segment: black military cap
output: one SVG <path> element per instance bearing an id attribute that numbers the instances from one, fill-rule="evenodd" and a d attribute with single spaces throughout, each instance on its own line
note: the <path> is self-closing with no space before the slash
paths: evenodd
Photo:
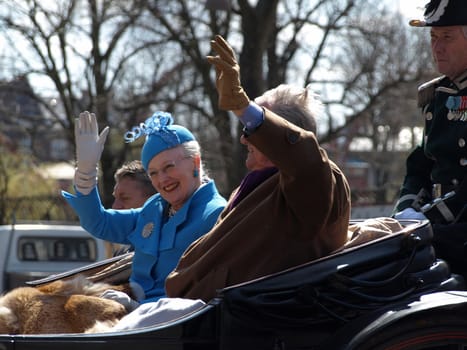
<path id="1" fill-rule="evenodd" d="M 421 27 L 428 26 L 448 26 L 467 25 L 467 0 L 432 0 L 425 6 L 424 19 L 416 19 L 409 22 L 411 26 Z"/>

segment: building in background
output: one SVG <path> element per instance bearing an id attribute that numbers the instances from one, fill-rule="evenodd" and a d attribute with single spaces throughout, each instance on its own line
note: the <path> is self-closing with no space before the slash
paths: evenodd
<path id="1" fill-rule="evenodd" d="M 68 141 L 63 133 L 63 129 L 55 126 L 52 118 L 48 117 L 47 109 L 43 108 L 33 91 L 26 77 L 19 77 L 11 81 L 0 81 L 0 144 L 13 152 L 17 151 L 26 154 L 30 154 L 39 162 L 51 162 L 68 161 L 73 158 L 73 152 Z"/>

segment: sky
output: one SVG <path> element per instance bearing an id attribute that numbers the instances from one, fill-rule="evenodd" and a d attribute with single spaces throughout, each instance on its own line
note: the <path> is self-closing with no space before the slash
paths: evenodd
<path id="1" fill-rule="evenodd" d="M 425 4 L 429 1 L 425 0 L 398 0 L 399 5 L 398 5 L 401 12 L 402 13 L 409 19 L 423 18 L 422 17 L 423 13 Z"/>

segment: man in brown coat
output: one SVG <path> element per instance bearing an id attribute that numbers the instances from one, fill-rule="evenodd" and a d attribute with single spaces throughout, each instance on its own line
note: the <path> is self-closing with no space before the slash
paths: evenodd
<path id="1" fill-rule="evenodd" d="M 169 297 L 176 297 L 209 300 L 216 296 L 216 290 L 286 269 L 324 256 L 346 243 L 350 212 L 350 190 L 344 175 L 318 144 L 313 109 L 319 104 L 307 89 L 295 89 L 286 85 L 279 86 L 252 102 L 240 86 L 240 71 L 233 50 L 222 37 L 218 36 L 210 44 L 218 56 L 208 56 L 208 60 L 216 69 L 220 109 L 233 111 L 245 127 L 241 142 L 248 147 L 247 167 L 250 171 L 230 199 L 228 204 L 214 227 L 185 251 L 176 268 L 166 279 L 166 292 Z"/>

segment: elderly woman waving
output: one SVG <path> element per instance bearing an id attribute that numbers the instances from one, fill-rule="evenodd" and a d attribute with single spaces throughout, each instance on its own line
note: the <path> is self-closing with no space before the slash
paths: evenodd
<path id="1" fill-rule="evenodd" d="M 200 147 L 192 133 L 187 129 L 179 125 L 174 125 L 171 114 L 158 111 L 144 123 L 128 132 L 124 137 L 130 142 L 142 136 L 146 137 L 141 153 L 141 161 L 158 193 L 149 198 L 142 208 L 120 210 L 104 209 L 97 190 L 97 168 L 108 131 L 108 126 L 99 135 L 96 117 L 93 113 L 83 112 L 75 121 L 75 132 L 77 155 L 77 165 L 74 182 L 76 195 L 65 192 L 61 193 L 78 214 L 82 226 L 96 237 L 116 243 L 133 245 L 135 250 L 130 280 L 133 291 L 139 302 L 155 301 L 165 296 L 164 283 L 169 272 L 173 270 L 185 249 L 195 240 L 211 229 L 225 205 L 225 200 L 218 192 L 213 180 L 209 179 L 203 170 Z M 130 299 L 131 309 L 137 305 Z"/>

